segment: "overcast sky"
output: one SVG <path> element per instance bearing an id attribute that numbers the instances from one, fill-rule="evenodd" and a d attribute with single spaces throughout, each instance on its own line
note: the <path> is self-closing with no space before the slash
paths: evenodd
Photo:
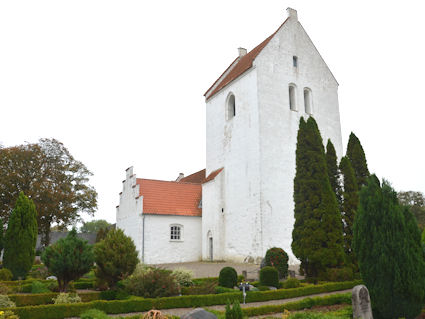
<path id="1" fill-rule="evenodd" d="M 205 106 L 203 94 L 236 56 L 238 46 L 250 50 L 275 31 L 286 18 L 286 7 L 297 9 L 300 21 L 339 82 L 339 97 L 343 140 L 345 147 L 350 131 L 354 131 L 364 146 L 370 171 L 389 180 L 397 190 L 415 190 L 425 192 L 424 145 L 425 30 L 424 1 L 399 1 L 275 0 L 259 1 L 239 0 L 191 1 L 187 0 L 173 1 L 76 1 L 14 1 L 0 1 L 0 143 L 9 146 L 36 141 L 42 137 L 58 139 L 94 173 L 91 183 L 98 192 L 99 209 L 94 218 L 115 222 L 115 208 L 118 202 L 126 167 L 133 166 L 138 177 L 172 180 L 181 172 L 189 174 L 205 167 Z"/>

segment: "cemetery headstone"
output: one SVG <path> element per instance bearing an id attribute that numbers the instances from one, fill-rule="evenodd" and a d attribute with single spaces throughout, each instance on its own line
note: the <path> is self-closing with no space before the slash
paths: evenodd
<path id="1" fill-rule="evenodd" d="M 358 285 L 353 288 L 352 293 L 352 301 L 353 317 L 354 319 L 358 318 L 367 319 L 373 319 L 371 304 L 369 293 L 367 287 L 363 285 Z"/>
<path id="2" fill-rule="evenodd" d="M 193 310 L 180 317 L 182 319 L 217 319 L 217 317 L 213 314 L 207 311 L 202 308 L 197 308 Z"/>

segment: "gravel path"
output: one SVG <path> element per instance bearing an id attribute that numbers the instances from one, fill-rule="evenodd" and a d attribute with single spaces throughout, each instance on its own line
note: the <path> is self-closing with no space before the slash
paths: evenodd
<path id="1" fill-rule="evenodd" d="M 329 292 L 311 295 L 285 299 L 264 301 L 265 302 L 254 302 L 245 304 L 241 304 L 241 308 L 254 307 L 258 307 L 268 305 L 281 305 L 285 304 L 289 302 L 298 301 L 306 298 L 313 297 L 318 297 L 343 293 L 352 292 L 352 288 L 347 290 L 337 291 L 333 292 Z M 167 309 L 159 310 L 164 314 L 177 316 L 181 316 L 194 309 L 195 308 L 177 308 L 173 309 Z M 208 309 L 224 311 L 226 305 L 218 305 L 214 306 L 205 307 Z M 117 317 L 119 316 L 124 317 L 145 314 L 141 312 L 139 313 L 133 313 L 118 315 L 109 315 L 112 317 Z"/>

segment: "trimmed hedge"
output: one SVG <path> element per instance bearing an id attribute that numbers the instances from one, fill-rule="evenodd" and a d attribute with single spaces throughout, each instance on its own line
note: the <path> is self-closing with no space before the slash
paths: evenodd
<path id="1" fill-rule="evenodd" d="M 57 297 L 58 293 L 43 293 L 39 294 L 13 294 L 8 297 L 14 302 L 15 302 L 17 307 L 53 304 L 52 298 Z M 82 302 L 88 302 L 101 299 L 101 293 L 99 292 L 80 293 L 77 294 L 82 298 Z"/>
<path id="2" fill-rule="evenodd" d="M 9 281 L 0 281 L 0 283 L 10 287 L 15 286 L 23 285 L 32 284 L 33 281 L 38 281 L 44 283 L 50 283 L 53 281 L 57 281 L 55 280 L 51 280 L 32 278 L 32 279 Z M 76 284 L 86 284 L 91 283 L 92 285 L 95 281 L 95 279 L 85 278 L 80 278 L 73 283 Z"/>
<path id="3" fill-rule="evenodd" d="M 151 309 L 192 308 L 216 305 L 222 305 L 226 304 L 227 300 L 238 300 L 241 302 L 243 299 L 241 292 L 210 295 L 195 295 L 149 299 L 134 297 L 128 300 L 118 300 L 108 301 L 100 300 L 75 304 L 57 305 L 46 305 L 19 307 L 10 309 L 22 319 L 60 319 L 79 316 L 83 312 L 93 308 L 101 310 L 109 314 L 115 314 L 147 311 Z M 331 283 L 327 284 L 289 289 L 284 289 L 268 291 L 248 292 L 246 299 L 247 302 L 263 301 L 296 297 L 309 295 L 319 293 L 335 291 L 351 288 L 361 283 L 361 281 L 350 281 L 352 282 Z"/>
<path id="4" fill-rule="evenodd" d="M 279 277 L 278 270 L 275 268 L 271 266 L 266 266 L 260 270 L 260 284 L 263 286 L 272 286 L 278 288 L 279 284 Z"/>

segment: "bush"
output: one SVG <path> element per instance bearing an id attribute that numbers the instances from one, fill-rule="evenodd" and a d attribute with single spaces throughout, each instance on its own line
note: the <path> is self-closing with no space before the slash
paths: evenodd
<path id="1" fill-rule="evenodd" d="M 331 268 L 327 269 L 324 278 L 320 278 L 329 281 L 337 282 L 344 281 L 349 281 L 354 279 L 353 269 L 350 267 L 346 267 L 342 268 Z"/>
<path id="2" fill-rule="evenodd" d="M 12 308 L 16 307 L 16 304 L 12 301 L 10 300 L 9 296 L 5 295 L 0 295 L 0 308 Z"/>
<path id="3" fill-rule="evenodd" d="M 188 287 L 193 285 L 193 281 L 192 280 L 193 276 L 193 272 L 184 268 L 178 268 L 174 270 L 173 270 L 172 274 L 175 278 L 178 283 L 179 283 L 181 287 Z"/>
<path id="4" fill-rule="evenodd" d="M 5 295 L 9 294 L 10 290 L 10 288 L 6 285 L 2 283 L 0 283 L 0 295 Z"/>
<path id="5" fill-rule="evenodd" d="M 11 311 L 4 311 L 3 313 L 3 310 L 1 314 L 0 312 L 0 319 L 18 319 L 20 318 Z"/>
<path id="6" fill-rule="evenodd" d="M 279 283 L 278 274 L 278 272 L 275 267 L 267 266 L 260 270 L 260 284 L 263 286 L 269 286 L 278 287 Z"/>
<path id="7" fill-rule="evenodd" d="M 216 289 L 217 285 L 217 281 L 204 281 L 197 285 L 189 287 L 181 287 L 181 294 L 184 295 L 202 295 L 213 294 L 217 293 Z M 230 288 L 221 287 L 224 289 L 228 289 Z"/>
<path id="8" fill-rule="evenodd" d="M 120 289 L 116 290 L 112 290 L 102 291 L 100 294 L 100 298 L 103 300 L 124 300 L 129 298 L 129 297 L 128 293 L 124 290 L 123 289 Z"/>
<path id="9" fill-rule="evenodd" d="M 295 278 L 289 278 L 284 282 L 283 283 L 283 288 L 287 289 L 292 288 L 298 288 L 301 284 L 299 280 Z"/>
<path id="10" fill-rule="evenodd" d="M 289 260 L 287 253 L 281 248 L 274 247 L 269 249 L 268 249 L 265 256 L 265 265 L 274 267 L 278 270 L 278 274 L 280 279 L 286 278 L 288 275 L 288 258 Z"/>
<path id="11" fill-rule="evenodd" d="M 32 285 L 31 292 L 32 293 L 46 293 L 51 292 L 44 284 L 39 281 L 33 281 L 31 285 Z"/>
<path id="12" fill-rule="evenodd" d="M 232 288 L 237 285 L 237 274 L 236 270 L 232 267 L 226 267 L 222 268 L 219 274 L 219 278 L 218 282 L 219 286 L 230 288 Z"/>
<path id="13" fill-rule="evenodd" d="M 243 317 L 242 310 L 241 308 L 238 300 L 235 300 L 233 304 L 233 306 L 232 308 L 228 299 L 226 304 L 225 311 L 225 319 L 242 319 Z"/>
<path id="14" fill-rule="evenodd" d="M 179 286 L 171 272 L 171 271 L 163 269 L 157 268 L 150 268 L 150 270 L 146 272 L 142 272 L 141 274 L 133 275 L 124 281 L 124 285 L 127 292 L 133 295 L 149 298 L 161 297 L 174 296 L 179 294 Z"/>
<path id="15" fill-rule="evenodd" d="M 215 289 L 215 293 L 218 294 L 225 293 L 234 292 L 236 291 L 232 288 L 228 288 L 220 286 L 216 286 Z"/>
<path id="16" fill-rule="evenodd" d="M 95 245 L 94 254 L 95 252 L 96 269 L 95 273 L 97 277 L 106 281 L 110 288 L 116 287 L 117 282 L 125 279 L 133 273 L 139 261 L 137 251 L 134 243 L 132 239 L 124 234 L 124 232 L 120 229 L 112 229 L 107 234 L 104 240 L 102 240 Z"/>
<path id="17" fill-rule="evenodd" d="M 75 293 L 60 293 L 57 297 L 52 299 L 55 305 L 56 304 L 64 304 L 79 303 L 81 302 L 81 298 Z"/>
<path id="18" fill-rule="evenodd" d="M 12 280 L 13 276 L 12 272 L 8 269 L 7 268 L 4 268 L 0 269 L 0 280 L 3 281 L 8 281 Z"/>
<path id="19" fill-rule="evenodd" d="M 75 227 L 66 237 L 59 240 L 54 244 L 46 248 L 41 257 L 43 262 L 52 274 L 56 276 L 58 279 L 59 290 L 63 292 L 68 289 L 69 282 L 79 278 L 91 270 L 93 263 L 93 250 L 91 245 L 88 245 L 86 241 L 77 237 L 77 233 Z"/>
<path id="20" fill-rule="evenodd" d="M 37 264 L 39 265 L 34 265 L 28 274 L 30 276 L 28 277 L 39 279 L 44 279 L 49 276 L 48 271 L 48 270 L 46 266 L 41 264 Z"/>
<path id="21" fill-rule="evenodd" d="M 90 309 L 90 310 L 83 312 L 80 316 L 81 319 L 107 319 L 109 318 L 107 314 L 104 312 L 100 310 L 96 309 Z"/>

